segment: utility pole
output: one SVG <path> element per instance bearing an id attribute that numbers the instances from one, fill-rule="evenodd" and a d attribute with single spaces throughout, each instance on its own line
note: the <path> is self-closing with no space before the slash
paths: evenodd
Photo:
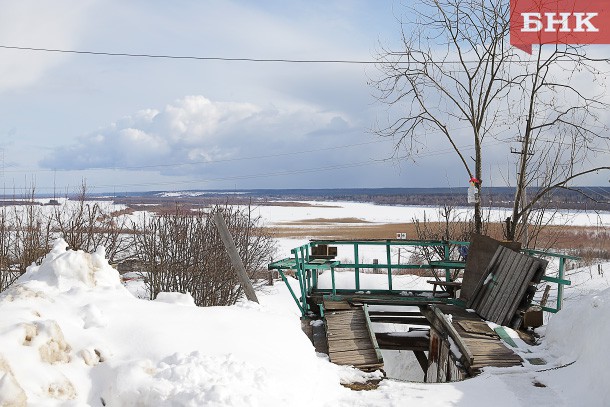
<path id="1" fill-rule="evenodd" d="M 511 148 L 511 154 L 520 154 L 519 165 L 519 170 L 517 174 L 518 179 L 515 194 L 515 206 L 523 208 L 527 205 L 527 181 L 526 177 L 527 161 L 528 156 L 534 156 L 533 152 L 529 151 L 529 137 L 525 137 L 517 139 L 521 144 L 521 151 Z M 523 221 L 523 242 L 524 247 L 529 247 L 529 235 L 528 231 L 529 219 L 529 210 L 527 210 L 525 214 L 521 218 Z M 514 213 L 513 214 L 512 222 L 515 222 L 516 217 Z"/>

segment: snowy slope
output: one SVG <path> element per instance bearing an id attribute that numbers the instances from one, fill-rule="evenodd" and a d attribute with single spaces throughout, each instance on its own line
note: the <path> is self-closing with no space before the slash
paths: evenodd
<path id="1" fill-rule="evenodd" d="M 283 285 L 265 288 L 260 294 L 261 305 L 246 302 L 230 307 L 196 308 L 187 294 L 168 294 L 155 301 L 137 299 L 121 285 L 117 272 L 109 266 L 102 251 L 91 254 L 66 250 L 66 243 L 59 241 L 41 266 L 31 266 L 18 283 L 0 295 L 0 405 L 71 406 L 91 405 L 196 406 L 386 406 L 416 404 L 420 406 L 466 406 L 573 405 L 577 401 L 587 401 L 583 405 L 603 405 L 608 404 L 610 375 L 603 370 L 610 358 L 603 350 L 604 339 L 610 335 L 610 290 L 591 290 L 574 301 L 567 301 L 565 311 L 552 318 L 547 330 L 547 339 L 536 348 L 520 343 L 520 353 L 546 358 L 547 366 L 527 365 L 521 368 L 493 369 L 465 382 L 432 385 L 385 380 L 376 391 L 354 392 L 340 385 L 341 381 L 364 380 L 364 375 L 352 369 L 335 366 L 316 354 L 311 344 L 301 332 L 296 308 Z M 556 370 L 538 371 L 574 361 L 574 364 Z M 588 334 L 592 328 L 599 336 Z"/>

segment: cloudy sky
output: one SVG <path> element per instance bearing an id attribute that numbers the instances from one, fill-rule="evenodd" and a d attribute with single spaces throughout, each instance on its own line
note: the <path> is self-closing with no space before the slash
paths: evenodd
<path id="1" fill-rule="evenodd" d="M 415 162 L 391 160 L 393 143 L 370 132 L 385 111 L 366 82 L 379 74 L 372 64 L 312 64 L 117 57 L 28 51 L 0 48 L 0 140 L 3 186 L 10 191 L 34 184 L 39 192 L 74 190 L 84 178 L 93 192 L 196 189 L 383 187 L 467 187 L 468 176 L 444 144 L 428 143 L 423 157 Z M 380 44 L 392 47 L 400 40 L 397 19 L 405 9 L 395 0 L 224 1 L 98 0 L 0 1 L 0 46 L 80 50 L 100 52 L 233 58 L 373 60 Z M 511 158 L 502 157 L 489 164 L 490 176 Z M 588 183 L 604 185 L 601 178 Z"/>

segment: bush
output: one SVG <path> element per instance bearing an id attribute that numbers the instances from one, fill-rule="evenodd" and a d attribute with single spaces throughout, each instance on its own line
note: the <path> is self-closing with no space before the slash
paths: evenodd
<path id="1" fill-rule="evenodd" d="M 173 213 L 152 217 L 146 220 L 141 228 L 134 224 L 133 233 L 137 257 L 142 263 L 147 275 L 146 284 L 152 300 L 158 293 L 166 291 L 190 293 L 198 306 L 232 305 L 241 297 L 242 290 L 213 220 L 213 215 L 217 210 L 221 212 L 232 235 L 247 273 L 251 277 L 265 265 L 271 256 L 273 248 L 273 240 L 259 228 L 259 218 L 253 218 L 249 207 L 242 209 L 225 205 L 213 207 L 210 211 L 188 211 L 177 206 Z"/>

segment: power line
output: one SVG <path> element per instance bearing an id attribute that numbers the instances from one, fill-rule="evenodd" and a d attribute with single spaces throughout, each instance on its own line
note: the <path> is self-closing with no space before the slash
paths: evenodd
<path id="1" fill-rule="evenodd" d="M 51 48 L 0 45 L 0 49 L 23 51 L 69 54 L 103 56 L 160 59 L 186 60 L 207 61 L 238 62 L 269 63 L 315 64 L 339 64 L 362 65 L 372 65 L 379 64 L 383 65 L 388 63 L 401 65 L 416 64 L 452 65 L 475 64 L 480 64 L 482 60 L 438 60 L 428 59 L 420 61 L 415 59 L 407 60 L 383 61 L 385 60 L 343 59 L 307 59 L 285 58 L 266 58 L 232 57 L 206 56 L 184 55 L 158 54 L 100 51 L 82 50 Z M 386 56 L 397 57 L 407 56 L 408 54 L 401 52 L 389 52 Z M 522 63 L 528 61 L 506 59 L 503 63 Z M 568 58 L 558 58 L 557 62 L 573 62 Z M 606 61 L 606 59 L 599 59 L 589 58 L 591 61 L 600 62 Z"/>
<path id="2" fill-rule="evenodd" d="M 210 164 L 261 159 L 274 158 L 295 155 L 328 151 L 353 147 L 380 143 L 380 142 L 386 140 L 377 140 L 375 141 L 365 142 L 332 147 L 311 149 L 293 152 L 289 152 L 272 154 L 246 157 L 242 157 L 202 161 L 198 161 L 183 163 L 162 164 L 143 166 L 138 166 L 112 167 L 112 169 L 125 170 L 151 169 L 158 168 L 177 167 L 189 165 Z M 107 170 L 107 167 L 93 167 L 91 168 L 87 168 L 87 170 Z"/>
<path id="3" fill-rule="evenodd" d="M 235 62 L 290 63 L 321 64 L 377 64 L 379 61 L 363 60 L 339 59 L 300 59 L 278 58 L 258 58 L 236 57 L 198 56 L 137 53 L 113 52 L 81 50 L 74 50 L 51 48 L 28 47 L 0 45 L 0 48 L 5 49 L 27 51 L 72 54 L 102 56 L 165 59 L 190 60 L 207 61 L 216 61 Z"/>
<path id="4" fill-rule="evenodd" d="M 145 170 L 159 168 L 179 167 L 191 165 L 210 164 L 261 159 L 281 157 L 295 155 L 322 152 L 373 144 L 379 144 L 388 141 L 380 139 L 372 141 L 322 148 L 281 153 L 255 156 L 240 157 L 205 161 L 199 161 L 176 163 L 135 166 L 90 167 L 65 171 L 81 171 L 85 170 L 89 171 L 112 170 Z M 8 170 L 4 172 L 13 173 L 20 173 L 24 172 L 33 173 L 54 172 L 58 169 L 23 169 L 21 170 Z"/>
<path id="5" fill-rule="evenodd" d="M 360 167 L 383 163 L 379 160 L 371 160 L 345 164 L 340 164 L 322 167 L 307 168 L 295 170 L 289 170 L 255 174 L 245 175 L 239 175 L 223 177 L 177 181 L 172 181 L 141 183 L 118 184 L 96 185 L 88 185 L 88 187 L 100 189 L 103 188 L 117 188 L 140 187 L 162 186 L 169 185 L 173 186 L 200 183 L 204 183 L 222 181 L 240 180 L 292 175 L 311 173 Z M 48 190 L 52 187 L 36 187 L 36 190 Z M 28 190 L 24 186 L 23 190 Z"/>
<path id="6" fill-rule="evenodd" d="M 64 49 L 56 48 L 26 47 L 22 46 L 0 45 L 0 49 L 54 53 L 118 57 L 185 60 L 208 61 L 239 62 L 270 63 L 321 64 L 337 64 L 368 65 L 383 64 L 387 63 L 386 61 L 349 59 L 305 59 L 283 58 L 266 58 L 232 57 L 204 56 L 136 53 Z M 440 65 L 449 64 L 477 64 L 481 62 L 476 60 L 442 60 L 438 61 L 432 60 L 421 61 L 413 60 L 407 61 L 397 60 L 390 63 L 399 64 L 412 64 L 431 63 Z M 386 54 L 389 56 L 400 57 L 408 54 L 397 52 L 393 52 Z M 508 60 L 504 62 L 512 63 L 517 61 Z"/>

